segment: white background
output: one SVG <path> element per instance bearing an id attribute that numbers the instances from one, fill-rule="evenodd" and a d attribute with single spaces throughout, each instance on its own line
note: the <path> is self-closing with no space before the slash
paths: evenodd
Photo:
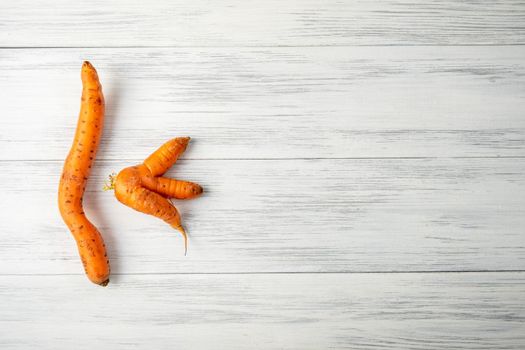
<path id="1" fill-rule="evenodd" d="M 3 1 L 0 5 L 0 196 L 0 349 L 524 349 L 525 336 L 525 4 L 515 1 L 277 1 Z M 111 282 L 106 289 L 90 284 L 84 276 L 74 242 L 59 216 L 56 203 L 58 179 L 73 137 L 80 101 L 80 68 L 83 60 L 90 60 L 99 71 L 107 102 L 105 132 L 85 198 L 86 211 L 104 235 L 112 266 Z M 207 192 L 199 199 L 177 204 L 190 235 L 188 256 L 184 256 L 181 236 L 160 220 L 134 212 L 118 203 L 112 193 L 100 191 L 107 175 L 140 161 L 166 140 L 176 136 L 191 136 L 193 141 L 170 175 L 200 183 Z"/>

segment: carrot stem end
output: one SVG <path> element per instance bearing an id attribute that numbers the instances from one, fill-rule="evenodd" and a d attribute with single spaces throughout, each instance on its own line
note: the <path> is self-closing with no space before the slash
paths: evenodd
<path id="1" fill-rule="evenodd" d="M 115 189 L 116 173 L 113 173 L 108 176 L 108 181 L 110 182 L 105 182 L 105 183 L 102 189 L 105 191 L 113 190 Z"/>

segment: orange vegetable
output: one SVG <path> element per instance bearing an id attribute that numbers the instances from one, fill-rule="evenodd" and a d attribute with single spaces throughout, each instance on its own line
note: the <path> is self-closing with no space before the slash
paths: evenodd
<path id="1" fill-rule="evenodd" d="M 103 239 L 96 227 L 89 221 L 84 212 L 82 202 L 86 184 L 99 144 L 104 122 L 104 98 L 96 70 L 87 60 L 82 66 L 81 77 L 83 86 L 80 112 L 73 144 L 65 161 L 58 191 L 58 202 L 61 216 L 75 238 L 81 260 L 88 278 L 94 283 L 105 286 L 109 283 L 110 268 Z"/>
<path id="2" fill-rule="evenodd" d="M 185 252 L 187 251 L 187 235 L 182 225 L 179 213 L 174 205 L 170 202 L 168 198 L 185 199 L 195 198 L 203 192 L 202 187 L 195 183 L 168 178 L 162 176 L 177 160 L 180 155 L 184 152 L 189 142 L 190 137 L 180 137 L 168 141 L 146 159 L 142 164 L 123 169 L 113 180 L 109 189 L 114 188 L 116 198 L 122 203 L 138 211 L 160 218 L 174 228 L 181 232 L 184 238 Z"/>

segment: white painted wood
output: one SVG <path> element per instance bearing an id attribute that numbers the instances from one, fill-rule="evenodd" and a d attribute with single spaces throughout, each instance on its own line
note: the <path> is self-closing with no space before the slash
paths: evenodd
<path id="1" fill-rule="evenodd" d="M 200 199 L 177 203 L 190 234 L 189 255 L 184 257 L 181 236 L 160 220 L 135 212 L 116 201 L 112 193 L 100 191 L 105 178 L 111 172 L 133 164 L 124 162 L 97 162 L 85 197 L 87 212 L 101 230 L 106 240 L 114 273 L 179 272 L 291 272 L 466 270 L 486 270 L 525 269 L 525 159 L 485 159 L 388 159 L 236 161 L 186 160 L 176 165 L 173 173 L 181 178 L 196 181 L 204 186 L 206 193 Z M 83 273 L 73 240 L 59 216 L 56 201 L 56 189 L 63 162 L 20 162 L 0 162 L 0 189 L 3 199 L 0 203 L 0 254 L 2 258 L 0 274 L 19 273 L 28 274 Z"/>
<path id="2" fill-rule="evenodd" d="M 51 0 L 41 1 L 20 0 L 0 2 L 0 45 L 5 47 L 52 46 L 96 47 L 105 46 L 202 46 L 333 45 L 355 45 L 518 44 L 525 44 L 525 7 L 521 1 L 423 1 L 376 0 L 361 1 L 287 0 L 245 1 L 239 0 L 217 1 L 196 0 L 192 1 L 176 0 L 149 1 L 131 0 L 106 1 L 100 0 L 85 1 Z"/>
<path id="3" fill-rule="evenodd" d="M 264 1 L 108 1 L 0 1 L 0 90 L 2 94 L 0 137 L 0 349 L 481 349 L 522 349 L 525 342 L 525 117 L 525 5 L 519 1 L 324 1 L 320 0 Z M 86 197 L 86 211 L 105 235 L 113 270 L 108 288 L 91 285 L 83 275 L 74 242 L 58 215 L 55 192 L 63 160 L 69 148 L 79 107 L 79 67 L 83 59 L 90 59 L 100 71 L 108 106 L 105 134 Z M 184 258 L 181 237 L 159 220 L 129 210 L 100 188 L 106 175 L 143 158 L 162 141 L 181 135 L 193 136 L 192 146 L 172 174 L 201 183 L 207 189 L 203 198 L 178 204 L 190 233 L 190 254 Z"/>
<path id="4" fill-rule="evenodd" d="M 80 276 L 3 276 L 0 280 L 0 346 L 4 349 L 164 349 L 168 348 L 189 349 L 414 349 L 522 349 L 525 339 L 525 275 L 521 273 L 487 273 L 439 274 L 358 274 L 210 275 L 171 275 L 119 276 L 104 289 L 90 284 Z"/>
<path id="5" fill-rule="evenodd" d="M 79 68 L 83 59 L 90 59 L 99 70 L 105 90 L 108 109 L 100 159 L 141 159 L 145 151 L 176 135 L 190 135 L 196 141 L 185 157 L 202 159 L 261 158 L 483 156 L 525 156 L 525 46 L 505 47 L 415 47 L 265 48 L 104 49 L 0 50 L 0 89 L 4 95 L 0 134 L 0 159 L 63 159 L 69 149 L 79 108 L 80 89 Z"/>

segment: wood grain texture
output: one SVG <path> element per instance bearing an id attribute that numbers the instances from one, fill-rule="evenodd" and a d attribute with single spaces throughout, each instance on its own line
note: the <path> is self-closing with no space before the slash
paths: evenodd
<path id="1" fill-rule="evenodd" d="M 0 1 L 0 90 L 3 94 L 0 124 L 0 350 L 9 349 L 359 349 L 523 349 L 525 342 L 525 87 L 525 4 L 521 1 L 340 1 L 336 0 L 246 1 L 119 0 L 113 1 Z M 79 65 L 87 58 L 99 69 L 107 101 L 106 129 L 86 197 L 86 210 L 106 238 L 114 274 L 107 289 L 92 285 L 85 279 L 72 237 L 60 219 L 56 201 L 59 173 L 71 142 L 80 103 Z M 190 135 L 194 143 L 171 174 L 203 184 L 206 192 L 202 198 L 178 204 L 190 236 L 189 256 L 184 257 L 181 236 L 159 220 L 134 212 L 100 190 L 107 174 L 140 160 L 168 138 Z"/>
<path id="2" fill-rule="evenodd" d="M 523 273 L 409 274 L 235 275 L 176 275 L 120 276 L 105 289 L 90 285 L 80 276 L 63 276 L 1 277 L 0 282 L 0 334 L 0 346 L 4 349 L 131 349 L 173 348 L 194 350 L 214 348 L 227 349 L 363 349 L 521 349 L 525 341 L 525 279 Z"/>
<path id="3" fill-rule="evenodd" d="M 158 219 L 137 213 L 117 202 L 112 193 L 101 191 L 104 179 L 110 173 L 133 164 L 128 162 L 97 162 L 85 196 L 86 212 L 105 237 L 114 273 L 215 272 L 286 272 L 492 270 L 525 269 L 525 159 L 490 159 L 389 159 L 234 161 L 193 160 L 181 161 L 174 168 L 172 175 L 197 182 L 205 188 L 204 196 L 195 200 L 177 203 L 190 236 L 189 254 L 184 258 L 181 235 Z M 0 203 L 0 211 L 5 219 L 0 221 L 0 274 L 20 273 L 25 274 L 82 273 L 73 240 L 59 217 L 56 202 L 56 188 L 63 162 L 0 162 L 0 182 L 3 199 Z"/>
<path id="4" fill-rule="evenodd" d="M 0 159 L 63 159 L 70 145 L 78 112 L 80 91 L 79 68 L 83 59 L 90 59 L 99 70 L 107 102 L 107 117 L 99 159 L 142 159 L 145 150 L 175 136 L 190 135 L 197 141 L 184 157 L 206 159 L 259 158 L 295 158 L 479 156 L 525 156 L 525 46 L 501 47 L 275 48 L 126 49 L 0 50 L 0 88 L 4 93 L 2 124 L 0 131 Z"/>
<path id="5" fill-rule="evenodd" d="M 292 0 L 245 1 L 237 0 L 214 2 L 199 0 L 189 2 L 184 0 L 130 1 L 125 0 L 111 1 L 94 0 L 89 2 L 60 0 L 34 2 L 27 0 L 17 1 L 3 1 L 0 6 L 0 44 L 5 47 L 50 46 L 98 47 L 103 46 L 233 46 L 306 45 L 390 45 L 525 44 L 525 7 L 521 1 L 414 1 L 384 0 L 380 1 Z"/>

